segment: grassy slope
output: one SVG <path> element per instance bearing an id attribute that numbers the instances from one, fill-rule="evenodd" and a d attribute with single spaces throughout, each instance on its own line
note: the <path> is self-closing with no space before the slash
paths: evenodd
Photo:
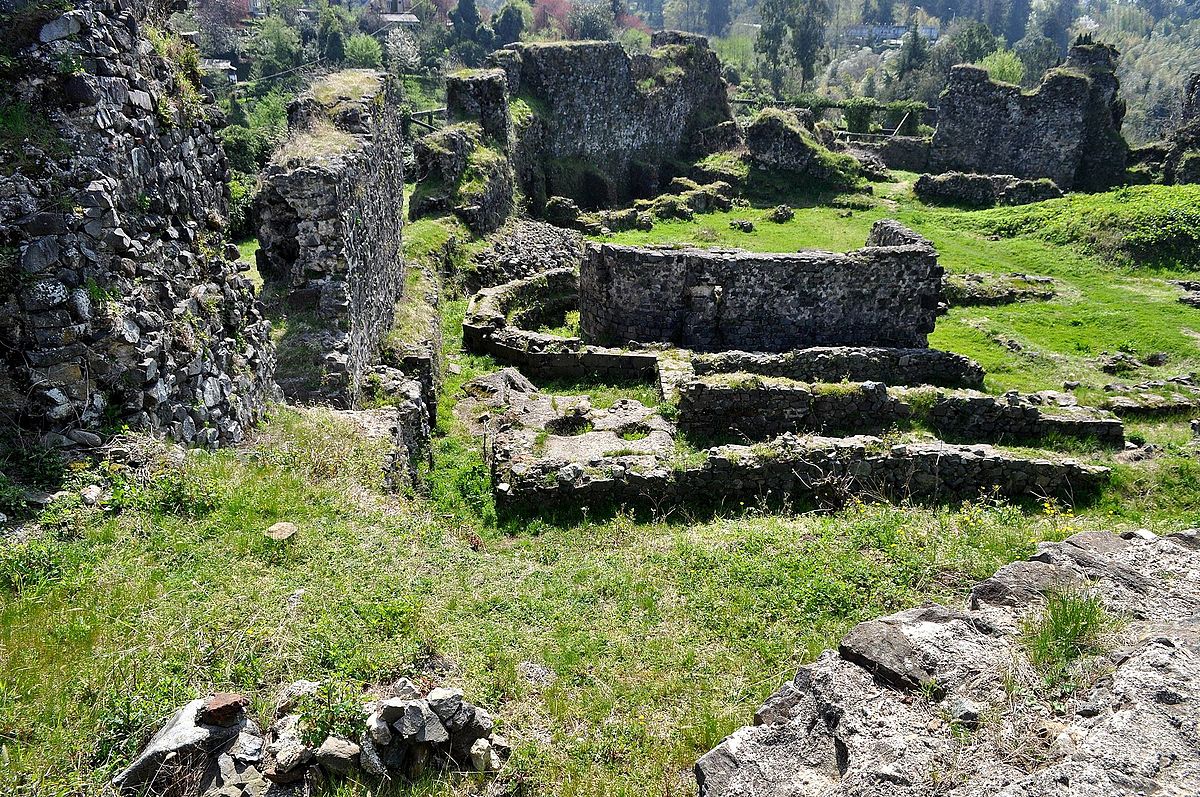
<path id="1" fill-rule="evenodd" d="M 564 527 L 539 521 L 496 527 L 478 442 L 462 433 L 452 415 L 454 396 L 465 379 L 497 367 L 490 359 L 458 353 L 462 300 L 446 303 L 447 353 L 463 372 L 450 376 L 441 405 L 431 497 L 407 502 L 382 492 L 377 469 L 384 452 L 327 412 L 279 409 L 245 449 L 191 455 L 186 472 L 133 494 L 120 514 L 66 504 L 43 519 L 49 540 L 7 545 L 0 559 L 0 793 L 91 793 L 174 707 L 211 687 L 246 691 L 265 713 L 276 685 L 301 676 L 333 680 L 346 701 L 367 682 L 429 673 L 431 653 L 454 661 L 436 680 L 460 686 L 497 716 L 516 749 L 505 787 L 533 795 L 694 795 L 693 760 L 750 715 L 779 683 L 858 620 L 933 597 L 956 600 L 971 581 L 1030 551 L 1038 539 L 1059 539 L 1076 530 L 1147 526 L 1164 531 L 1200 522 L 1200 488 L 1193 459 L 1173 454 L 1147 466 L 1124 466 L 1107 498 L 1073 517 L 1052 506 L 1036 513 L 982 504 L 941 511 L 858 506 L 834 516 L 766 517 L 751 506 L 705 522 L 678 514 L 646 524 L 625 517 Z M 1068 290 L 1059 302 L 951 312 L 933 342 L 977 357 L 991 369 L 989 387 L 1051 387 L 1076 370 L 1090 385 L 1102 379 L 1073 345 L 1170 351 L 1176 359 L 1164 372 L 1186 370 L 1198 351 L 1179 327 L 1200 328 L 1200 312 L 1179 305 L 1160 279 L 1111 269 L 1061 247 L 1034 240 L 992 241 L 955 227 L 955 212 L 923 210 L 899 188 L 896 215 L 933 238 L 950 270 L 1014 270 L 1060 277 Z M 653 238 L 686 240 L 706 226 L 749 247 L 780 250 L 809 246 L 854 248 L 883 209 L 853 213 L 817 208 L 780 227 L 763 221 L 752 236 L 727 230 L 727 213 L 655 228 Z M 484 789 L 479 780 L 451 778 L 396 790 L 403 794 L 469 794 Z M 292 520 L 302 531 L 281 547 L 260 534 L 275 520 Z M 1187 433 L 1185 421 L 1146 425 L 1148 433 L 1177 447 Z M 536 685 L 520 674 L 521 661 L 547 667 L 554 682 Z M 1030 359 L 995 342 L 1003 334 L 1045 355 Z M 425 243 L 430 231 L 413 224 L 408 240 Z M 629 389 L 594 389 L 601 403 Z"/>

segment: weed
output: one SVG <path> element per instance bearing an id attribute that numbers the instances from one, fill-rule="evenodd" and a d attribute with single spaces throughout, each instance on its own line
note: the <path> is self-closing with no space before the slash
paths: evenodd
<path id="1" fill-rule="evenodd" d="M 1067 588 L 1059 588 L 1047 592 L 1045 608 L 1035 617 L 1027 619 L 1022 628 L 1022 639 L 1031 662 L 1050 684 L 1060 683 L 1066 678 L 1073 663 L 1082 657 L 1099 654 L 1105 649 L 1105 643 L 1120 624 L 1106 610 L 1100 597 L 1094 594 Z"/>

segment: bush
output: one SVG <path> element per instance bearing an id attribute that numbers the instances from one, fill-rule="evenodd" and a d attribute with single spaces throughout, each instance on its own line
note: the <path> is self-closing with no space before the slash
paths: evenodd
<path id="1" fill-rule="evenodd" d="M 1013 51 L 1001 49 L 993 52 L 985 57 L 979 62 L 979 66 L 987 70 L 989 77 L 993 80 L 1019 85 L 1024 77 L 1025 67 L 1022 61 Z"/>
<path id="2" fill-rule="evenodd" d="M 351 36 L 345 47 L 345 60 L 348 65 L 361 68 L 378 68 L 382 62 L 382 48 L 378 41 L 371 36 L 364 34 L 356 34 Z"/>
<path id="3" fill-rule="evenodd" d="M 879 103 L 871 98 L 859 97 L 854 97 L 846 100 L 840 105 L 845 121 L 847 131 L 854 133 L 866 133 L 870 132 L 873 114 L 882 107 Z"/>
<path id="4" fill-rule="evenodd" d="M 256 223 L 253 211 L 254 201 L 258 192 L 257 179 L 254 175 L 233 171 L 230 178 L 229 235 L 236 240 L 254 236 Z"/>
<path id="5" fill-rule="evenodd" d="M 567 31 L 569 38 L 581 40 L 610 40 L 614 38 L 614 19 L 611 7 L 608 3 L 593 3 L 578 3 L 571 7 L 566 16 Z"/>
<path id="6" fill-rule="evenodd" d="M 221 130 L 219 136 L 231 169 L 236 172 L 249 173 L 257 172 L 264 162 L 264 152 L 266 144 L 262 137 L 247 127 L 232 125 Z"/>

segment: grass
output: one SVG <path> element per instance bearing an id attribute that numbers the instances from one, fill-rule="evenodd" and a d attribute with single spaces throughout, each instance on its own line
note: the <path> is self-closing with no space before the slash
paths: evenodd
<path id="1" fill-rule="evenodd" d="M 330 683 L 311 712 L 313 726 L 334 725 L 366 684 L 426 675 L 433 654 L 455 663 L 439 680 L 489 709 L 514 747 L 514 757 L 490 790 L 564 796 L 694 795 L 691 765 L 727 733 L 748 721 L 762 700 L 858 621 L 930 600 L 959 603 L 972 583 L 1048 541 L 1086 530 L 1173 529 L 1200 525 L 1200 475 L 1185 417 L 1130 423 L 1129 432 L 1163 446 L 1158 459 L 1114 466 L 1111 486 L 1090 506 L 1028 509 L 985 500 L 939 509 L 854 503 L 827 516 L 778 514 L 752 500 L 701 520 L 679 511 L 640 523 L 623 514 L 604 520 L 497 519 L 483 447 L 454 414 L 464 383 L 501 365 L 460 349 L 464 301 L 448 279 L 441 307 L 447 364 L 424 495 L 407 499 L 384 491 L 380 469 L 387 452 L 330 410 L 277 408 L 241 449 L 188 453 L 184 464 L 135 473 L 112 466 L 53 470 L 37 456 L 22 466 L 62 482 L 70 494 L 91 483 L 109 484 L 114 497 L 97 508 L 67 497 L 42 514 L 31 534 L 0 549 L 0 794 L 94 794 L 178 705 L 211 689 L 243 691 L 264 722 L 277 686 L 301 677 Z M 1087 399 L 1109 378 L 1095 368 L 1094 354 L 1106 348 L 1169 352 L 1171 362 L 1148 376 L 1195 369 L 1200 312 L 1177 303 L 1167 280 L 1182 267 L 1135 270 L 1086 254 L 1084 242 L 1054 243 L 1032 230 L 992 241 L 974 214 L 925 208 L 911 197 L 908 174 L 895 184 L 877 186 L 878 205 L 868 210 L 802 206 L 791 223 L 772 224 L 757 207 L 736 212 L 757 222 L 754 234 L 726 232 L 729 214 L 711 214 L 612 237 L 627 242 L 693 242 L 704 228 L 765 251 L 859 247 L 874 220 L 891 214 L 934 240 L 950 272 L 1041 273 L 1059 279 L 1060 295 L 1051 302 L 953 310 L 940 320 L 931 342 L 978 358 L 989 370 L 988 389 L 1056 387 L 1066 377 L 1080 378 Z M 1111 623 L 1085 596 L 1054 598 L 1026 630 L 1028 651 L 1049 672 L 1103 649 Z M 404 230 L 409 264 L 455 269 L 465 247 L 447 246 L 464 233 L 453 220 L 423 219 Z M 589 395 L 597 408 L 631 397 L 672 416 L 653 384 L 583 381 L 541 383 L 544 391 Z M 342 783 L 333 794 L 466 795 L 481 787 L 469 778 L 436 775 L 415 786 Z M 281 546 L 262 531 L 282 519 L 298 524 L 299 534 Z M 704 454 L 680 437 L 674 467 L 694 466 Z M 539 685 L 520 675 L 523 661 L 547 668 L 555 677 Z"/>
<path id="2" fill-rule="evenodd" d="M 370 69 L 346 69 L 326 75 L 316 80 L 310 85 L 309 90 L 315 99 L 323 106 L 332 106 L 341 99 L 356 101 L 367 95 L 372 95 L 380 90 L 381 84 L 378 72 Z"/>
<path id="3" fill-rule="evenodd" d="M 1069 589 L 1057 589 L 1047 593 L 1045 606 L 1038 616 L 1027 619 L 1022 628 L 1022 640 L 1031 663 L 1050 683 L 1060 683 L 1077 660 L 1102 653 L 1110 637 L 1119 624 L 1106 610 L 1099 596 Z"/>
<path id="4" fill-rule="evenodd" d="M 316 120 L 309 129 L 291 135 L 280 147 L 272 157 L 272 163 L 283 164 L 293 160 L 312 161 L 327 158 L 346 153 L 358 144 L 354 136 L 337 128 L 330 122 L 323 120 Z"/>

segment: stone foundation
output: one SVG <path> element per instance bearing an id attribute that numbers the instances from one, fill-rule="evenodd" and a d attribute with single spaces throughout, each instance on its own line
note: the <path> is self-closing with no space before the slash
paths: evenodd
<path id="1" fill-rule="evenodd" d="M 36 40 L 15 59 L 6 76 L 5 95 L 42 116 L 37 137 L 24 144 L 18 157 L 5 151 L 0 216 L 0 401 L 4 406 L 0 434 L 7 442 L 27 433 L 54 447 L 99 446 L 105 432 L 126 425 L 206 446 L 239 442 L 274 394 L 270 327 L 256 308 L 254 292 L 223 233 L 228 211 L 224 179 L 228 166 L 213 125 L 216 108 L 194 74 L 156 54 L 147 36 L 151 25 L 165 31 L 166 4 L 85 0 L 61 16 L 48 14 Z M 66 75 L 62 65 L 74 63 L 79 70 Z"/>
<path id="2" fill-rule="evenodd" d="M 964 174 L 957 171 L 938 175 L 923 174 L 914 185 L 914 192 L 924 202 L 932 204 L 953 204 L 974 207 L 991 207 L 997 205 L 1021 205 L 1063 197 L 1062 190 L 1049 179 L 1023 180 L 1007 174 L 990 175 Z"/>
<path id="3" fill-rule="evenodd" d="M 948 387 L 982 388 L 984 371 L 977 363 L 963 356 L 934 349 L 902 349 L 847 347 L 814 347 L 781 354 L 750 353 L 738 351 L 697 355 L 690 361 L 697 375 L 738 372 L 790 379 L 803 382 L 879 381 L 890 386 L 929 385 Z"/>
<path id="4" fill-rule="evenodd" d="M 891 395 L 882 383 L 808 384 L 782 379 L 741 374 L 729 374 L 686 382 L 678 387 L 678 427 L 691 436 L 704 440 L 727 439 L 765 440 L 787 432 L 848 433 L 852 434 L 882 431 L 909 417 L 911 408 Z"/>
<path id="5" fill-rule="evenodd" d="M 383 337 L 392 324 L 395 305 L 404 288 L 404 266 L 401 253 L 402 219 L 394 204 L 404 185 L 396 91 L 386 76 L 360 69 L 324 77 L 332 85 L 352 85 L 357 96 L 339 96 L 324 108 L 312 95 L 302 98 L 292 110 L 291 120 L 301 126 L 265 171 L 259 201 L 259 265 L 269 292 L 287 316 L 288 328 L 280 342 L 280 383 L 289 398 L 351 406 L 356 403 L 366 370 L 376 357 Z M 352 120 L 345 131 L 332 125 L 338 121 Z"/>
<path id="6" fill-rule="evenodd" d="M 1200 639 L 1193 620 L 1200 607 L 1200 543 L 1194 530 L 1161 538 L 1143 530 L 1121 534 L 1081 532 L 1060 543 L 1042 543 L 1032 559 L 1007 565 L 972 590 L 966 610 L 932 604 L 861 623 L 771 696 L 754 715 L 754 725 L 739 729 L 697 762 L 695 773 L 702 797 L 740 797 L 775 794 L 804 797 L 903 793 L 915 796 L 996 794 L 1015 795 L 1088 794 L 1128 797 L 1157 793 L 1182 794 L 1200 791 L 1200 744 L 1190 729 L 1200 723 L 1200 704 L 1193 697 L 1200 674 Z M 1053 591 L 1097 595 L 1109 613 L 1128 621 L 1103 644 L 1115 651 L 1080 671 L 1076 689 L 1048 689 L 1043 675 L 1031 665 L 1021 631 L 1025 619 L 1036 619 Z"/>
<path id="7" fill-rule="evenodd" d="M 1033 441 L 1058 436 L 1092 441 L 1101 445 L 1119 447 L 1124 446 L 1124 431 L 1122 422 L 1109 412 L 1078 406 L 1047 407 L 1015 393 L 1002 397 L 979 395 L 956 395 L 940 396 L 928 411 L 926 421 L 945 439 L 1015 443 Z"/>
<path id="8" fill-rule="evenodd" d="M 598 343 L 665 342 L 702 352 L 736 348 L 772 352 L 821 345 L 925 346 L 927 333 L 932 331 L 940 298 L 942 270 L 931 244 L 892 221 L 877 222 L 865 248 L 844 255 L 826 252 L 767 254 L 740 251 L 588 244 L 580 276 L 580 324 L 584 339 Z"/>

